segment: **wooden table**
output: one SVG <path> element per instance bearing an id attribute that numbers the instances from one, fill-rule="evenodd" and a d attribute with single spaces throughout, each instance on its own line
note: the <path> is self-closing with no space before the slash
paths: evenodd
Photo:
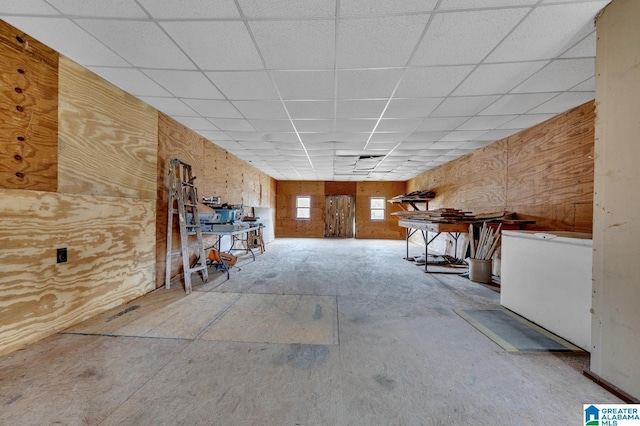
<path id="1" fill-rule="evenodd" d="M 420 231 L 423 237 L 425 244 L 425 273 L 429 273 L 428 266 L 428 247 L 441 233 L 446 232 L 456 241 L 455 252 L 457 254 L 457 243 L 459 238 L 462 233 L 467 233 L 469 229 L 469 225 L 475 222 L 462 221 L 451 223 L 434 222 L 423 220 L 419 220 L 399 219 L 399 226 L 406 228 L 406 259 L 409 259 L 409 240 L 411 236 Z M 447 272 L 441 271 L 431 273 L 452 273 L 459 274 L 464 272 Z M 429 232 L 436 234 L 429 240 Z"/>

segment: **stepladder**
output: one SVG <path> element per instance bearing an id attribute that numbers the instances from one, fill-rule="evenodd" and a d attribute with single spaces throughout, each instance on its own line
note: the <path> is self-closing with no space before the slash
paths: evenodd
<path id="1" fill-rule="evenodd" d="M 204 283 L 208 281 L 208 273 L 201 226 L 198 211 L 198 202 L 197 189 L 194 182 L 195 178 L 192 173 L 191 165 L 173 157 L 169 162 L 169 187 L 167 229 L 166 271 L 165 280 L 165 288 L 170 289 L 172 270 L 172 258 L 181 257 L 185 292 L 189 294 L 192 290 L 192 273 L 200 272 Z M 179 251 L 173 247 L 173 225 L 176 215 L 179 229 Z"/>

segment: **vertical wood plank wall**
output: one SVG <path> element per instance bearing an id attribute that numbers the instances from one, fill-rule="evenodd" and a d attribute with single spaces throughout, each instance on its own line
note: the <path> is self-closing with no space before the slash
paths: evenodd
<path id="1" fill-rule="evenodd" d="M 437 197 L 428 204 L 430 209 L 449 207 L 470 210 L 477 213 L 500 211 L 512 211 L 522 217 L 536 219 L 536 224 L 527 227 L 534 230 L 560 230 L 582 232 L 592 232 L 593 188 L 593 158 L 595 114 L 594 102 L 590 101 L 567 112 L 430 171 L 408 181 L 407 192 L 430 189 L 435 191 Z"/>
<path id="2" fill-rule="evenodd" d="M 158 123 L 157 207 L 156 246 L 157 259 L 156 264 L 156 287 L 164 286 L 166 262 L 166 257 L 168 198 L 168 163 L 171 158 L 178 158 L 191 165 L 199 197 L 206 196 L 220 196 L 222 201 L 229 204 L 242 204 L 247 212 L 253 207 L 268 208 L 272 217 L 264 222 L 273 223 L 275 212 L 275 180 L 252 166 L 227 152 L 164 114 L 160 113 Z M 179 247 L 179 237 L 177 220 L 174 216 L 172 247 Z M 180 258 L 175 258 L 172 262 L 172 276 L 178 276 L 182 271 Z M 204 235 L 205 246 L 212 246 L 217 237 Z M 200 203 L 199 212 L 214 212 L 206 206 Z"/>
<path id="3" fill-rule="evenodd" d="M 399 227 L 395 217 L 390 216 L 390 212 L 400 210 L 398 206 L 388 205 L 387 218 L 383 221 L 370 221 L 369 197 L 383 196 L 388 199 L 405 192 L 406 186 L 405 182 L 359 182 L 355 184 L 348 182 L 300 181 L 278 181 L 276 187 L 276 237 L 293 237 L 324 238 L 324 230 L 325 195 L 352 195 L 354 188 L 356 197 L 356 238 L 404 239 L 404 229 Z M 311 220 L 296 220 L 296 196 L 311 196 Z M 344 190 L 345 194 L 338 194 Z"/>

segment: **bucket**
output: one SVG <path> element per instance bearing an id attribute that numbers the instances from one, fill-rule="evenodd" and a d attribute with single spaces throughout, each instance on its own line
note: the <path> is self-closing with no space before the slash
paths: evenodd
<path id="1" fill-rule="evenodd" d="M 482 283 L 492 283 L 492 260 L 490 259 L 487 260 L 470 258 L 469 261 L 469 279 L 472 281 Z"/>

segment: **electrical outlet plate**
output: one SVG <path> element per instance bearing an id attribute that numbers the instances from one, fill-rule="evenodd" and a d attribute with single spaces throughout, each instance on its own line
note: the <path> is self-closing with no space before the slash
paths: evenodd
<path id="1" fill-rule="evenodd" d="M 67 262 L 67 248 L 58 248 L 57 251 L 57 255 L 56 262 L 58 263 L 62 263 Z"/>

